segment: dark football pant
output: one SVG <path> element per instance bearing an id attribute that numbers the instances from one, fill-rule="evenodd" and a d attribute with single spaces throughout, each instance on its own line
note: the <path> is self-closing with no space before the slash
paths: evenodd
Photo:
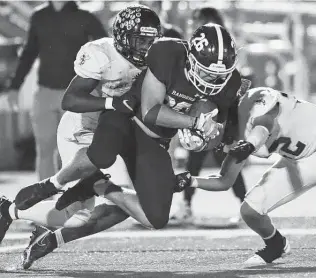
<path id="1" fill-rule="evenodd" d="M 154 228 L 159 229 L 164 227 L 168 222 L 173 193 L 173 189 L 176 181 L 172 166 L 170 157 L 167 149 L 161 146 L 159 141 L 151 138 L 140 129 L 137 124 L 121 113 L 114 111 L 109 111 L 100 115 L 98 127 L 94 135 L 93 141 L 88 150 L 87 154 L 94 165 L 100 169 L 110 167 L 115 161 L 117 154 L 121 155 L 125 162 L 139 199 L 141 205 L 147 218 Z"/>
<path id="2" fill-rule="evenodd" d="M 198 176 L 201 169 L 203 165 L 203 163 L 208 153 L 207 151 L 204 151 L 200 152 L 190 152 L 189 155 L 187 166 L 187 170 L 194 176 Z M 232 187 L 233 191 L 235 195 L 240 201 L 242 203 L 245 197 L 246 191 L 245 183 L 242 174 L 240 173 L 237 177 Z M 192 198 L 195 192 L 195 188 L 191 188 L 189 187 L 184 190 L 184 199 L 189 203 L 187 204 L 191 205 Z M 222 152 L 223 153 L 213 152 L 213 156 L 217 164 L 220 166 L 224 159 L 225 159 L 226 153 Z"/>

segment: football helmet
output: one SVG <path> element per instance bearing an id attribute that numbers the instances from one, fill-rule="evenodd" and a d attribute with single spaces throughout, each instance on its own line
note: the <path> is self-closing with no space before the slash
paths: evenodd
<path id="1" fill-rule="evenodd" d="M 230 78 L 237 64 L 237 59 L 236 46 L 234 40 L 225 28 L 218 24 L 208 23 L 198 28 L 193 34 L 189 42 L 188 59 L 186 65 L 187 77 L 198 90 L 203 98 L 209 95 L 214 95 L 220 92 Z"/>
<path id="2" fill-rule="evenodd" d="M 134 4 L 122 10 L 117 14 L 113 24 L 114 45 L 118 52 L 137 67 L 145 66 L 145 56 L 149 48 L 157 37 L 161 37 L 161 26 L 159 18 L 156 13 L 149 8 L 143 5 Z"/>

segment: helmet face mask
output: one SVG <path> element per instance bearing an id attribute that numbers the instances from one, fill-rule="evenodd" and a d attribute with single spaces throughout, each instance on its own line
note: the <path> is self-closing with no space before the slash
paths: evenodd
<path id="1" fill-rule="evenodd" d="M 142 63 L 145 59 L 146 54 L 150 46 L 152 45 L 156 38 L 156 36 L 135 35 L 129 34 L 131 35 L 127 35 L 127 39 L 129 46 L 131 55 L 133 60 L 139 63 Z"/>
<path id="2" fill-rule="evenodd" d="M 161 27 L 159 17 L 151 10 L 147 7 L 142 5 L 132 5 L 120 11 L 117 15 L 113 25 L 114 44 L 118 52 L 136 66 L 140 67 L 145 66 L 145 56 L 150 46 L 151 46 L 155 39 L 161 36 Z"/>
<path id="3" fill-rule="evenodd" d="M 219 93 L 229 80 L 236 66 L 237 62 L 235 45 L 233 40 L 225 29 L 219 25 L 213 24 L 207 24 L 198 28 L 194 33 L 190 41 L 190 49 L 188 53 L 188 58 L 186 70 L 188 78 L 193 85 L 199 90 L 203 97 Z"/>

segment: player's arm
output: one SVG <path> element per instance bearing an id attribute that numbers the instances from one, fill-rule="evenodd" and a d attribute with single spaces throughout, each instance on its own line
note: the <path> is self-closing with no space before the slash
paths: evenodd
<path id="1" fill-rule="evenodd" d="M 231 188 L 235 181 L 245 164 L 245 160 L 237 164 L 237 159 L 232 156 L 228 154 L 223 162 L 222 166 L 218 174 L 213 174 L 205 178 L 201 177 L 192 177 L 191 187 L 195 187 L 209 191 L 225 191 Z"/>
<path id="2" fill-rule="evenodd" d="M 246 161 L 238 162 L 236 158 L 228 154 L 224 160 L 221 168 L 219 174 L 213 174 L 207 177 L 191 176 L 189 172 L 180 173 L 176 175 L 176 185 L 174 189 L 175 192 L 179 192 L 183 191 L 187 187 L 199 188 L 208 191 L 225 191 L 232 187 L 238 175 L 244 166 Z"/>
<path id="3" fill-rule="evenodd" d="M 107 97 L 93 96 L 91 93 L 99 84 L 102 77 L 102 69 L 104 69 L 109 61 L 108 57 L 101 51 L 99 51 L 98 47 L 92 45 L 88 43 L 81 48 L 77 55 L 74 65 L 74 69 L 77 75 L 75 76 L 66 90 L 62 102 L 62 109 L 79 113 L 100 111 L 107 110 L 117 110 L 126 114 L 133 114 L 134 106 L 136 106 L 136 100 L 133 98 L 125 99 L 125 97 Z"/>
<path id="4" fill-rule="evenodd" d="M 209 191 L 225 191 L 232 187 L 238 175 L 244 166 L 247 158 L 258 149 L 265 144 L 273 127 L 274 119 L 272 110 L 272 112 L 254 119 L 253 123 L 253 127 L 246 140 L 239 141 L 237 145 L 230 150 L 223 162 L 219 173 L 204 178 L 202 177 L 192 177 L 188 172 L 182 173 L 177 175 L 177 184 L 175 188 L 176 193 L 183 190 L 187 187 L 194 187 L 203 189 Z"/>
<path id="5" fill-rule="evenodd" d="M 92 91 L 97 87 L 102 77 L 102 70 L 105 68 L 109 61 L 107 55 L 100 51 L 99 46 L 95 45 L 92 43 L 88 43 L 81 47 L 81 48 L 77 54 L 76 59 L 74 62 L 74 70 L 76 74 L 66 90 L 62 102 L 62 108 L 69 111 L 81 113 L 88 112 L 101 111 L 105 109 L 105 99 L 101 97 L 91 95 Z"/>
<path id="6" fill-rule="evenodd" d="M 246 139 L 238 142 L 238 144 L 229 151 L 221 167 L 220 173 L 206 178 L 193 177 L 192 185 L 205 190 L 214 191 L 220 191 L 227 190 L 232 187 L 238 175 L 242 169 L 244 165 L 247 158 L 253 153 L 257 150 L 261 148 L 266 142 L 273 127 L 273 121 L 274 123 L 273 112 L 262 116 L 258 117 L 253 120 L 253 127 Z"/>
<path id="7" fill-rule="evenodd" d="M 165 127 L 174 128 L 193 128 L 196 121 L 196 117 L 191 116 L 182 114 L 177 112 L 169 107 L 163 104 L 166 94 L 166 85 L 157 79 L 150 69 L 148 68 L 142 85 L 141 92 L 141 101 L 142 117 L 144 122 L 150 124 L 157 125 Z"/>
<path id="8" fill-rule="evenodd" d="M 72 80 L 67 88 L 62 101 L 62 109 L 69 111 L 80 113 L 88 112 L 101 111 L 105 109 L 105 99 L 101 97 L 97 97 L 90 94 L 96 88 L 99 83 L 99 80 L 91 78 L 84 78 L 78 75 L 76 75 Z"/>

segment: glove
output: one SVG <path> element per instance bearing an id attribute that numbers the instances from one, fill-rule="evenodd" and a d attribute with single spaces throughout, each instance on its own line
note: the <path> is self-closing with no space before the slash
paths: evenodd
<path id="1" fill-rule="evenodd" d="M 187 171 L 176 175 L 176 184 L 174 188 L 174 192 L 181 192 L 186 188 L 191 186 L 191 183 L 192 177 L 190 173 L 190 172 Z"/>
<path id="2" fill-rule="evenodd" d="M 178 129 L 178 133 L 180 144 L 181 142 L 182 147 L 190 151 L 193 151 L 198 152 L 203 150 L 207 145 L 207 140 L 204 139 L 203 136 L 200 131 L 192 131 L 189 129 Z"/>
<path id="3" fill-rule="evenodd" d="M 239 163 L 248 158 L 255 150 L 255 148 L 253 144 L 249 142 L 244 140 L 240 140 L 235 147 L 231 148 L 228 153 L 228 154 L 237 159 L 237 163 Z"/>
<path id="4" fill-rule="evenodd" d="M 210 112 L 205 114 L 201 113 L 199 117 L 197 117 L 195 123 L 193 127 L 193 130 L 198 130 L 202 132 L 203 136 L 204 139 L 208 138 L 209 139 L 214 139 L 218 134 L 219 136 L 219 129 L 223 127 L 223 125 L 219 123 L 218 123 L 211 118 L 215 117 L 218 113 L 218 109 L 214 109 L 214 110 Z"/>
<path id="5" fill-rule="evenodd" d="M 134 95 L 130 95 L 126 94 L 119 97 L 110 97 L 106 98 L 105 103 L 105 109 L 108 110 L 115 110 L 122 113 L 126 114 L 132 117 L 133 116 L 135 115 L 135 111 L 136 111 L 139 105 L 139 101 L 137 99 Z"/>
<path id="6" fill-rule="evenodd" d="M 250 88 L 252 83 L 249 79 L 243 78 L 241 80 L 241 84 L 240 88 L 238 92 L 238 94 L 241 98 Z"/>

